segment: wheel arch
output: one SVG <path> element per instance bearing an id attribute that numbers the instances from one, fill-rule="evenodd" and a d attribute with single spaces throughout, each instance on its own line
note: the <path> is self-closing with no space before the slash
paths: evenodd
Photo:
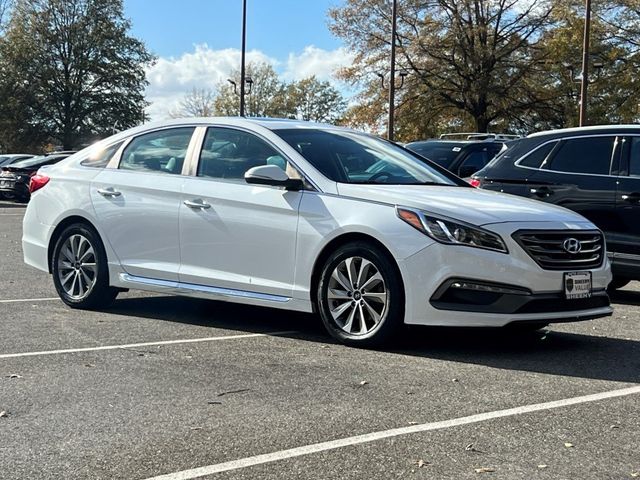
<path id="1" fill-rule="evenodd" d="M 405 288 L 403 275 L 395 258 L 387 246 L 376 238 L 368 234 L 360 232 L 348 232 L 340 235 L 332 239 L 322 248 L 313 265 L 310 286 L 310 296 L 313 312 L 317 314 L 317 291 L 320 280 L 320 275 L 324 264 L 333 251 L 342 246 L 350 243 L 359 242 L 365 242 L 373 245 L 381 250 L 388 258 L 396 270 L 401 283 L 403 296 L 405 296 Z"/>
<path id="2" fill-rule="evenodd" d="M 62 219 L 55 228 L 50 237 L 47 249 L 47 260 L 48 270 L 51 275 L 53 269 L 51 268 L 53 251 L 56 243 L 59 237 L 64 230 L 71 225 L 76 224 L 82 224 L 94 230 L 99 235 L 98 230 L 92 222 L 85 217 L 78 215 L 73 215 Z"/>

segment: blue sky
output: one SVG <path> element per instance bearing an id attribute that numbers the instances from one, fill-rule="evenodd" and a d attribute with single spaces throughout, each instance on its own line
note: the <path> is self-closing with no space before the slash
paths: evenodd
<path id="1" fill-rule="evenodd" d="M 149 86 L 146 97 L 153 103 L 147 111 L 154 120 L 166 118 L 170 110 L 176 107 L 182 97 L 193 88 L 214 88 L 220 83 L 226 81 L 231 70 L 239 68 L 241 38 L 242 0 L 124 0 L 125 14 L 132 22 L 132 34 L 146 43 L 148 48 L 159 58 L 157 64 L 148 71 Z M 248 61 L 270 62 L 285 80 L 295 80 L 311 75 L 334 82 L 333 71 L 351 62 L 351 55 L 329 31 L 327 12 L 329 8 L 342 5 L 345 0 L 247 0 L 247 43 Z M 337 88 L 345 88 L 336 83 Z"/>

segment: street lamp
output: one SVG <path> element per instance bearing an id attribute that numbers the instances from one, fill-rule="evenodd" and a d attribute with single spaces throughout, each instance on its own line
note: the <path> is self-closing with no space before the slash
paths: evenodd
<path id="1" fill-rule="evenodd" d="M 245 68 L 246 46 L 246 0 L 243 0 L 242 25 L 242 38 L 241 61 L 241 68 L 240 91 L 240 116 L 243 117 L 245 116 Z"/>
<path id="2" fill-rule="evenodd" d="M 591 13 L 591 0 L 585 0 L 585 19 L 583 43 L 583 56 L 582 67 L 581 90 L 580 103 L 579 126 L 584 126 L 587 122 L 587 101 L 589 58 L 590 29 Z"/>

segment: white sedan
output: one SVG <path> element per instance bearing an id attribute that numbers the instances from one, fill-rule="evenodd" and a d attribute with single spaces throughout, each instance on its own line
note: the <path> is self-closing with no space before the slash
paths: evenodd
<path id="1" fill-rule="evenodd" d="M 35 175 L 31 182 L 32 197 L 24 219 L 23 247 L 25 262 L 50 274 L 62 301 L 74 308 L 105 308 L 125 288 L 224 300 L 320 314 L 328 331 L 338 340 L 353 345 L 374 345 L 387 340 L 403 324 L 463 326 L 504 326 L 513 323 L 536 329 L 549 323 L 590 319 L 612 314 L 605 288 L 611 279 L 603 234 L 588 220 L 566 209 L 525 199 L 476 189 L 441 168 L 392 143 L 351 130 L 312 123 L 271 119 L 205 118 L 149 124 L 110 137 Z"/>

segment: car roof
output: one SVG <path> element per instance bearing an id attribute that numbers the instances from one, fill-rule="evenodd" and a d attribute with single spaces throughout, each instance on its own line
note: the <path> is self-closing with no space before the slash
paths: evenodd
<path id="1" fill-rule="evenodd" d="M 635 132 L 640 133 L 640 124 L 626 124 L 624 125 L 601 125 L 582 127 L 566 128 L 562 129 L 548 130 L 534 133 L 527 136 L 526 138 L 549 137 L 559 137 L 571 135 L 583 135 L 603 133 L 628 132 Z"/>

